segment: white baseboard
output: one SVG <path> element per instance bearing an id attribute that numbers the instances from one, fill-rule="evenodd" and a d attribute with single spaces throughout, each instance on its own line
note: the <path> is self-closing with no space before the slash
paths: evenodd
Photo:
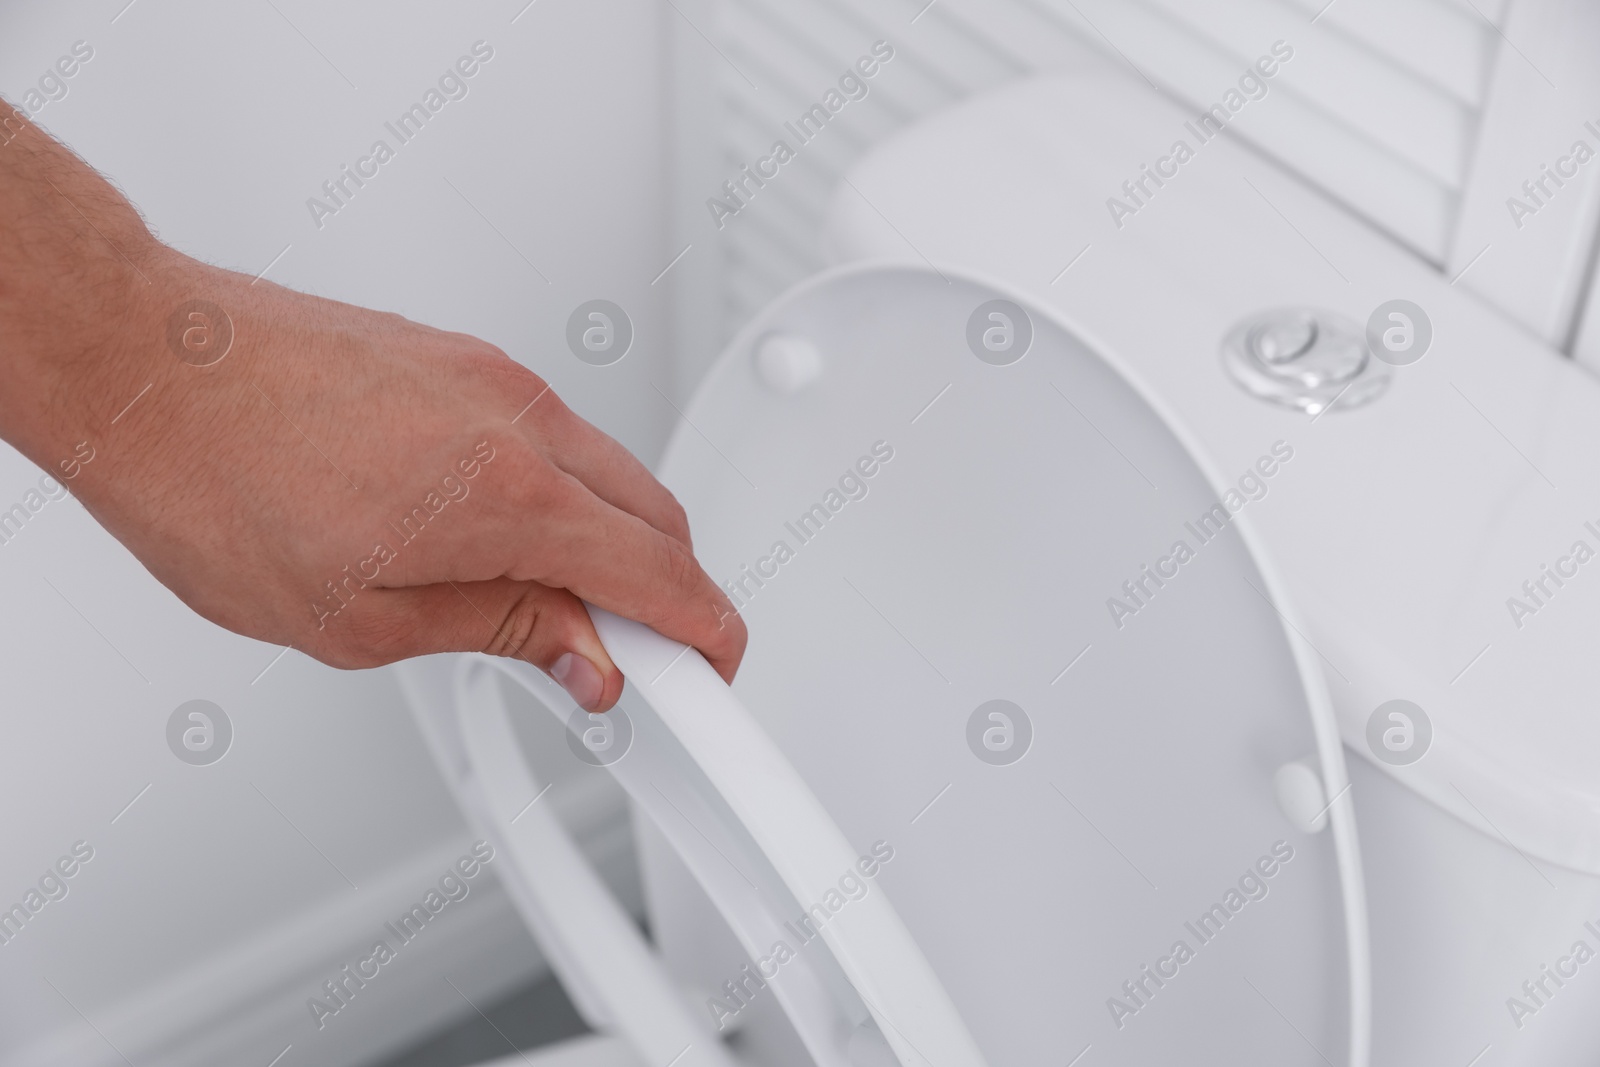
<path id="1" fill-rule="evenodd" d="M 214 1067 L 218 1063 L 281 1067 L 356 1067 L 390 1054 L 497 1001 L 513 989 L 548 973 L 548 966 L 489 865 L 464 899 L 450 904 L 334 1016 L 317 1021 L 307 1003 L 343 967 L 367 955 L 387 923 L 409 909 L 472 844 L 465 838 L 423 852 L 359 891 L 274 928 L 159 985 L 132 991 L 110 1011 L 97 1012 L 93 1028 L 81 1020 L 0 1059 L 0 1067 L 127 1067 L 128 1062 L 169 1067 Z M 591 834 L 579 844 L 628 905 L 637 908 L 632 838 L 625 820 Z"/>

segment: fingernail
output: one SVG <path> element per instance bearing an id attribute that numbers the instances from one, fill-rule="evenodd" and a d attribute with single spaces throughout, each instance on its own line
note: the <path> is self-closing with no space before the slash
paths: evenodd
<path id="1" fill-rule="evenodd" d="M 581 708 L 592 709 L 599 705 L 603 695 L 604 681 L 598 669 L 587 659 L 575 653 L 569 652 L 559 657 L 553 665 L 550 672 L 555 681 L 563 687 Z"/>

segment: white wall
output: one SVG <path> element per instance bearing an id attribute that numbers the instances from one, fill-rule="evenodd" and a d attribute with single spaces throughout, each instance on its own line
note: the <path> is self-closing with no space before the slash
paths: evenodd
<path id="1" fill-rule="evenodd" d="M 328 963 L 374 933 L 397 903 L 419 895 L 469 838 L 386 672 L 337 673 L 291 651 L 256 681 L 280 651 L 198 621 L 68 499 L 48 504 L 0 553 L 0 668 L 6 681 L 0 765 L 0 904 L 10 906 L 76 840 L 90 841 L 96 855 L 0 954 L 0 1063 L 260 1062 L 294 1044 L 281 1063 L 345 1063 L 466 1008 L 436 973 L 447 968 L 468 995 L 490 995 L 535 966 L 534 950 L 492 884 L 462 905 L 452 933 L 397 964 L 399 977 L 317 1032 L 304 1005 Z M 118 182 L 167 241 L 203 259 L 255 273 L 271 264 L 271 280 L 487 338 L 547 377 L 574 408 L 650 459 L 675 417 L 651 383 L 669 392 L 663 287 L 650 284 L 670 259 L 663 231 L 660 6 L 643 0 L 553 0 L 471 3 L 136 0 L 63 5 L 31 0 L 0 8 L 0 92 L 15 100 L 79 39 L 95 53 L 37 119 Z M 463 100 L 452 102 L 319 232 L 304 203 L 479 38 L 496 50 Z M 610 369 L 585 366 L 565 350 L 564 321 L 580 301 L 612 298 L 631 314 L 638 336 L 628 357 Z M 218 702 L 237 729 L 231 752 L 212 767 L 186 766 L 168 750 L 163 731 L 174 707 L 196 697 Z M 0 448 L 0 501 L 20 501 L 38 473 L 10 449 Z M 589 835 L 595 850 L 619 856 L 613 798 L 571 805 L 614 817 Z"/>

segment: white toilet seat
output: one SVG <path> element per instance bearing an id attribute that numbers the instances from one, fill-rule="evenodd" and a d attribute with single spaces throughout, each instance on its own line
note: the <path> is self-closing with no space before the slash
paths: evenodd
<path id="1" fill-rule="evenodd" d="M 1175 1058 L 1364 1061 L 1367 1018 L 1365 906 L 1341 750 L 1315 660 L 1233 514 L 1202 544 L 1185 526 L 1225 497 L 1182 442 L 1180 432 L 1114 367 L 1037 310 L 978 318 L 977 349 L 968 345 L 969 320 L 982 304 L 1005 297 L 967 279 L 907 268 L 848 269 L 815 278 L 772 306 L 734 341 L 687 411 L 661 470 L 694 521 L 697 553 L 713 576 L 735 584 L 753 643 L 735 690 L 858 851 L 884 842 L 893 855 L 865 894 L 882 888 L 940 978 L 989 1063 L 1028 1062 L 1094 1045 L 1106 1062 L 1153 1063 Z M 683 894 L 662 893 L 674 872 L 647 862 L 653 922 L 670 970 L 714 996 L 745 962 L 717 955 L 717 937 Z M 1326 837 L 1298 833 L 1274 803 L 1274 773 L 1305 757 L 1332 786 L 1326 805 L 1335 831 Z M 981 349 L 984 323 L 1031 335 L 1025 355 Z M 1106 637 L 1107 602 L 1116 597 L 1135 609 Z M 733 805 L 758 841 L 760 805 Z M 1192 923 L 1214 903 L 1224 908 L 1206 937 Z M 461 756 L 439 752 L 454 786 L 464 780 Z M 1014 701 L 999 720 L 982 714 L 992 700 Z M 802 352 L 803 374 L 772 364 Z M 1176 542 L 1191 542 L 1191 557 L 1174 562 Z M 703 747 L 696 760 L 738 757 Z M 414 703 L 438 702 L 413 685 Z"/>

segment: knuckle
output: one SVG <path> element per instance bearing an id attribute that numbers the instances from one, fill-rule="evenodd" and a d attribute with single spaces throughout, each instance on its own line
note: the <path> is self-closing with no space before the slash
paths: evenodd
<path id="1" fill-rule="evenodd" d="M 475 354 L 500 363 L 508 363 L 520 367 L 504 350 L 490 342 L 474 337 L 471 342 Z"/>
<path id="2" fill-rule="evenodd" d="M 520 367 L 504 350 L 490 342 L 469 334 L 461 333 L 449 333 L 445 335 L 452 342 L 449 346 L 456 358 L 490 368 L 500 365 L 509 364 Z"/>
<path id="3" fill-rule="evenodd" d="M 524 517 L 535 521 L 546 516 L 563 501 L 567 489 L 566 480 L 562 473 L 533 448 L 518 451 L 509 493 L 513 505 L 528 513 Z"/>
<path id="4" fill-rule="evenodd" d="M 515 600 L 506 610 L 483 651 L 492 655 L 514 658 L 526 658 L 536 635 L 546 618 L 545 605 L 531 588 Z"/>
<path id="5" fill-rule="evenodd" d="M 714 613 L 717 618 L 717 631 L 722 647 L 736 658 L 742 657 L 748 641 L 748 630 L 741 614 L 729 604 L 714 606 Z"/>
<path id="6" fill-rule="evenodd" d="M 690 550 L 678 540 L 668 537 L 658 538 L 661 556 L 660 570 L 666 579 L 668 588 L 680 594 L 686 594 L 698 590 L 703 581 L 708 581 Z"/>
<path id="7" fill-rule="evenodd" d="M 516 402 L 519 409 L 535 397 L 539 397 L 538 408 L 542 411 L 548 406 L 554 409 L 555 394 L 548 381 L 494 345 L 470 338 L 470 344 L 456 357 L 467 369 L 488 384 L 494 392 Z"/>
<path id="8" fill-rule="evenodd" d="M 671 535 L 686 546 L 691 544 L 690 530 L 687 512 L 674 495 L 668 492 L 667 497 L 665 518 Z"/>
<path id="9" fill-rule="evenodd" d="M 575 645 L 583 614 L 575 599 L 561 591 L 531 583 L 506 609 L 493 637 L 484 649 L 488 654 L 523 659 L 547 670 L 560 652 Z"/>

